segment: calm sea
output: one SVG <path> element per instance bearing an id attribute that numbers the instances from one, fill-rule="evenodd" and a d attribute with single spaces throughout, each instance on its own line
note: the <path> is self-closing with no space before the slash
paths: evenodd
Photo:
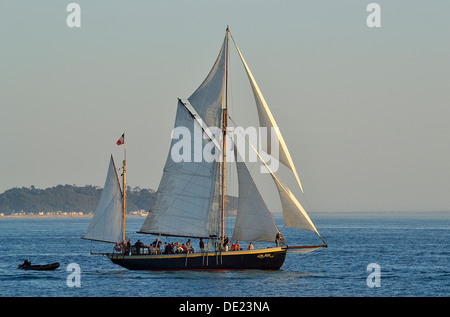
<path id="1" fill-rule="evenodd" d="M 349 213 L 313 215 L 318 229 L 325 238 L 330 247 L 308 255 L 289 254 L 281 271 L 155 272 L 129 271 L 113 264 L 106 257 L 90 255 L 90 251 L 111 250 L 111 245 L 97 244 L 91 246 L 91 242 L 80 239 L 89 224 L 90 219 L 77 218 L 31 219 L 0 219 L 0 297 L 239 297 L 448 297 L 450 293 L 450 215 L 444 213 L 401 216 L 393 213 L 373 214 L 369 215 Z M 18 270 L 16 267 L 27 258 L 34 264 L 58 262 L 62 265 L 56 271 L 44 272 Z M 145 243 L 153 242 L 153 236 L 135 234 L 140 228 L 144 218 L 132 218 L 127 220 L 127 228 L 133 241 L 139 238 Z M 309 232 L 299 234 L 286 228 L 283 232 L 288 243 L 299 239 L 318 244 L 317 237 L 306 236 Z M 74 264 L 79 267 L 79 279 L 75 279 L 71 268 Z"/>

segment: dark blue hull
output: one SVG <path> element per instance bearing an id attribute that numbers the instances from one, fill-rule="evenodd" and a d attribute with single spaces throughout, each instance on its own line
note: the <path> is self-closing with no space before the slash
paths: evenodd
<path id="1" fill-rule="evenodd" d="M 272 248 L 241 251 L 232 251 L 208 253 L 172 254 L 150 255 L 133 255 L 111 254 L 107 255 L 112 262 L 130 270 L 246 270 L 250 269 L 271 270 L 278 270 L 283 264 L 285 260 L 287 249 L 284 247 L 276 247 Z"/>

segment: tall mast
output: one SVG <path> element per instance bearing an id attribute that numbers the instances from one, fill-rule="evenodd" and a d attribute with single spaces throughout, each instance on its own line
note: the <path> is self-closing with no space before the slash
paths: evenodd
<path id="1" fill-rule="evenodd" d="M 229 29 L 227 25 L 226 34 L 226 53 L 225 64 L 226 68 L 225 93 L 225 108 L 223 109 L 222 128 L 223 135 L 222 158 L 222 192 L 221 225 L 221 245 L 223 245 L 225 234 L 225 182 L 226 144 L 226 137 L 228 122 L 228 51 L 229 33 Z"/>
<path id="2" fill-rule="evenodd" d="M 125 225 L 126 205 L 126 150 L 125 131 L 123 135 L 124 137 L 124 151 L 123 170 L 123 194 L 122 192 L 123 198 L 123 211 L 122 218 L 123 216 L 122 231 L 123 244 L 125 245 L 126 241 L 125 240 Z"/>

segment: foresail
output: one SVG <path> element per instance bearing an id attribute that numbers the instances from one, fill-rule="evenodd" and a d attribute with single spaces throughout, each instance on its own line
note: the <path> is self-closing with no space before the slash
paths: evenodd
<path id="1" fill-rule="evenodd" d="M 236 163 L 238 178 L 239 193 L 238 204 L 238 210 L 232 240 L 253 241 L 264 241 L 273 242 L 278 232 L 278 229 L 269 210 L 268 209 L 247 168 L 245 162 L 241 159 L 237 159 Z M 237 151 L 235 147 L 235 153 L 238 155 Z"/>
<path id="2" fill-rule="evenodd" d="M 233 38 L 233 41 L 242 61 L 249 79 L 253 92 L 258 113 L 259 121 L 261 127 L 274 128 L 273 130 L 277 135 L 279 143 L 279 149 L 278 153 L 279 161 L 292 170 L 295 177 L 302 192 L 303 190 L 299 177 L 289 152 L 287 146 L 275 120 L 251 72 L 244 58 Z M 271 142 L 267 142 L 267 140 L 262 140 L 261 144 L 264 150 L 269 154 L 273 154 L 273 149 L 271 149 Z"/>
<path id="3" fill-rule="evenodd" d="M 111 156 L 110 162 L 104 188 L 100 199 L 89 226 L 86 232 L 82 238 L 84 239 L 116 243 L 122 240 L 123 207 L 122 203 L 123 203 L 122 193 L 116 170 L 114 163 L 113 157 Z"/>

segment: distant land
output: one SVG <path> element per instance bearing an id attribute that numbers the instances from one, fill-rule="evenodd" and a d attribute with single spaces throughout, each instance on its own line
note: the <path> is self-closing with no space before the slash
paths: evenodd
<path id="1" fill-rule="evenodd" d="M 8 189 L 0 195 L 0 216 L 88 216 L 93 214 L 101 196 L 103 189 L 97 186 L 88 185 L 84 186 L 68 185 L 66 184 L 44 189 L 35 188 L 35 186 Z M 127 215 L 146 215 L 153 203 L 156 194 L 154 190 L 127 186 Z M 235 214 L 237 207 L 237 197 L 226 196 L 226 204 L 230 210 L 229 214 Z"/>
<path id="2" fill-rule="evenodd" d="M 88 185 L 81 187 L 74 185 L 58 185 L 53 187 L 45 189 L 39 189 L 32 186 L 30 187 L 14 188 L 7 190 L 0 195 L 0 214 L 7 215 L 65 215 L 70 214 L 77 215 L 86 215 L 94 212 L 102 193 L 102 188 L 96 186 Z M 138 211 L 148 211 L 154 200 L 155 196 L 155 192 L 150 189 L 142 189 L 139 187 L 132 188 L 127 186 L 127 213 L 132 213 Z"/>

